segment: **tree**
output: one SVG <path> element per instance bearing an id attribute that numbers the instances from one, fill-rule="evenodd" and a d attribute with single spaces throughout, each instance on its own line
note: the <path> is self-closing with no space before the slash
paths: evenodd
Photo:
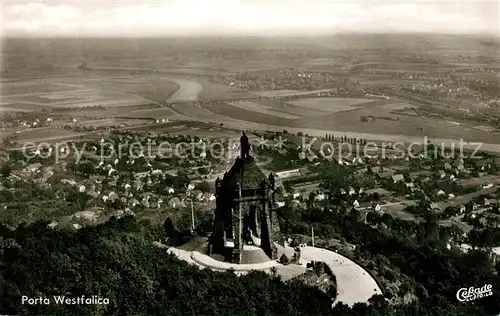
<path id="1" fill-rule="evenodd" d="M 11 166 L 7 163 L 4 163 L 0 168 L 0 176 L 4 178 L 5 178 L 9 177 L 12 171 L 12 170 Z"/>
<path id="2" fill-rule="evenodd" d="M 381 216 L 376 212 L 368 212 L 366 216 L 366 221 L 371 225 L 376 225 L 380 223 L 381 223 Z"/>
<path id="3" fill-rule="evenodd" d="M 206 181 L 202 181 L 204 182 L 199 183 L 195 186 L 196 188 L 197 189 L 205 193 L 208 193 L 212 191 L 213 189 L 211 185 Z"/>
<path id="4" fill-rule="evenodd" d="M 176 230 L 175 229 L 172 219 L 169 217 L 164 221 L 164 225 L 163 225 L 165 233 L 168 237 L 172 237 Z"/>

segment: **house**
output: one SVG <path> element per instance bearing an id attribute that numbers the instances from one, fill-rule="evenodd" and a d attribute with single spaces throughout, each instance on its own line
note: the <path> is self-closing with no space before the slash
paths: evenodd
<path id="1" fill-rule="evenodd" d="M 401 174 L 395 174 L 397 175 L 393 175 L 392 178 L 393 182 L 396 183 L 397 183 L 404 180 L 404 176 Z"/>
<path id="2" fill-rule="evenodd" d="M 461 171 L 465 169 L 464 165 L 464 161 L 463 158 L 459 158 L 454 161 L 453 166 L 456 167 L 457 170 Z"/>
<path id="3" fill-rule="evenodd" d="M 151 170 L 151 175 L 162 175 L 162 171 L 160 169 L 156 169 L 152 171 Z"/>
<path id="4" fill-rule="evenodd" d="M 204 197 L 204 194 L 201 192 L 196 193 L 192 194 L 195 195 L 197 200 L 199 201 L 203 201 Z"/>
<path id="5" fill-rule="evenodd" d="M 326 198 L 325 195 L 326 194 L 319 194 L 315 196 L 315 200 L 320 201 L 324 200 Z"/>
<path id="6" fill-rule="evenodd" d="M 282 155 L 284 155 L 288 154 L 288 151 L 285 149 L 278 149 L 278 153 Z"/>
<path id="7" fill-rule="evenodd" d="M 134 207 L 140 204 L 140 202 L 136 199 L 135 198 L 130 201 L 130 202 L 132 205 L 132 207 Z"/>
<path id="8" fill-rule="evenodd" d="M 26 172 L 30 172 L 34 173 L 39 171 L 39 170 L 42 166 L 42 164 L 40 163 L 34 163 L 27 166 L 23 169 Z"/>
<path id="9" fill-rule="evenodd" d="M 472 211 L 475 211 L 479 210 L 480 206 L 480 205 L 474 202 L 472 202 Z"/>
<path id="10" fill-rule="evenodd" d="M 353 159 L 352 163 L 355 164 L 364 164 L 364 162 L 361 158 L 357 157 Z"/>
<path id="11" fill-rule="evenodd" d="M 390 169 L 377 173 L 378 177 L 382 179 L 386 179 L 390 178 L 394 175 L 394 171 Z"/>
<path id="12" fill-rule="evenodd" d="M 64 179 L 63 178 L 60 182 L 63 184 L 67 184 L 69 185 L 76 186 L 77 184 L 74 180 Z"/>
<path id="13" fill-rule="evenodd" d="M 465 213 L 466 209 L 466 206 L 462 204 L 460 206 L 460 212 L 461 214 Z"/>
<path id="14" fill-rule="evenodd" d="M 488 225 L 487 224 L 487 219 L 483 217 L 479 219 L 479 223 L 483 225 L 484 226 Z"/>
<path id="15" fill-rule="evenodd" d="M 360 206 L 360 204 L 356 199 L 353 204 L 354 207 L 356 208 Z"/>
<path id="16" fill-rule="evenodd" d="M 381 211 L 381 207 L 380 204 L 376 204 L 373 209 L 376 211 Z"/>
<path id="17" fill-rule="evenodd" d="M 278 172 L 276 172 L 276 176 L 283 179 L 295 176 L 301 176 L 300 169 L 293 169 L 291 170 L 286 170 Z"/>
<path id="18" fill-rule="evenodd" d="M 112 193 L 111 191 L 108 195 L 108 199 L 111 201 L 113 201 L 119 198 L 117 194 L 116 193 L 112 191 Z"/>
<path id="19" fill-rule="evenodd" d="M 430 204 L 430 209 L 434 211 L 440 211 L 442 210 L 440 205 L 437 203 L 434 202 Z"/>
<path id="20" fill-rule="evenodd" d="M 496 199 L 489 199 L 485 198 L 484 201 L 484 205 L 498 205 L 498 200 Z"/>

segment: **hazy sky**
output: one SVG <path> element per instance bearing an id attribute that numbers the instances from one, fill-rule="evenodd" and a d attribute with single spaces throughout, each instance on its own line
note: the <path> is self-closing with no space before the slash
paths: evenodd
<path id="1" fill-rule="evenodd" d="M 427 1 L 412 0 L 394 1 L 388 0 L 382 1 L 293 0 L 121 0 L 95 1 L 97 0 L 65 1 L 50 0 L 35 2 L 19 0 L 4 0 L 1 21 L 4 36 L 29 35 L 120 36 L 210 34 L 287 35 L 328 34 L 342 32 L 386 32 L 396 31 L 405 32 L 482 33 L 499 34 L 499 0 L 489 1 L 464 0 L 446 1 L 441 0 Z"/>

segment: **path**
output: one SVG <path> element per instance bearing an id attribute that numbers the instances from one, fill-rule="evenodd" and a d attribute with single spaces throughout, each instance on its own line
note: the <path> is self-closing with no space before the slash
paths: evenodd
<path id="1" fill-rule="evenodd" d="M 334 305 L 341 302 L 351 306 L 358 302 L 366 303 L 373 295 L 378 294 L 382 295 L 382 291 L 373 277 L 363 268 L 351 260 L 335 252 L 320 248 L 307 246 L 301 248 L 300 263 L 305 267 L 309 261 L 321 261 L 326 263 L 336 277 L 338 294 L 334 303 Z M 284 247 L 275 243 L 277 247 L 286 253 L 289 257 L 293 255 L 294 249 L 286 245 Z M 260 243 L 260 239 L 254 237 L 256 243 Z"/>
<path id="2" fill-rule="evenodd" d="M 301 249 L 301 257 L 300 261 L 304 264 L 310 261 L 323 261 L 329 266 L 336 278 L 338 295 L 334 303 L 341 302 L 351 306 L 358 302 L 364 303 L 375 294 L 382 294 L 381 289 L 371 275 L 360 266 L 351 260 L 335 252 L 319 248 L 306 246 Z"/>

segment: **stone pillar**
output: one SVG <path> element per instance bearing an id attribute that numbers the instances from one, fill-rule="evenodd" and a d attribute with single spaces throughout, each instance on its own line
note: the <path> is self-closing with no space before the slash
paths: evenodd
<path id="1" fill-rule="evenodd" d="M 265 194 L 262 199 L 261 228 L 261 247 L 269 258 L 273 259 L 273 252 L 271 244 L 271 239 L 270 232 L 271 226 L 269 213 L 268 206 L 269 200 L 268 202 L 269 195 Z M 265 193 L 266 190 L 267 192 L 265 183 L 263 183 L 262 187 Z"/>
<path id="2" fill-rule="evenodd" d="M 249 223 L 249 228 L 255 236 L 259 237 L 258 226 L 258 222 L 257 209 L 256 205 L 252 204 L 250 207 L 249 214 L 248 213 Z"/>
<path id="3" fill-rule="evenodd" d="M 237 202 L 232 216 L 233 230 L 234 231 L 233 238 L 234 245 L 233 252 L 233 263 L 241 263 L 241 257 L 243 250 L 242 228 L 243 224 L 242 219 L 242 202 L 240 201 L 241 197 L 241 187 L 239 183 L 237 185 L 237 200 L 240 202 Z"/>
<path id="4" fill-rule="evenodd" d="M 217 196 L 216 205 L 214 224 L 214 231 L 211 236 L 212 252 L 221 254 L 224 252 L 225 242 L 224 238 L 225 234 L 224 215 L 224 204 L 222 200 L 220 200 L 224 197 Z"/>

